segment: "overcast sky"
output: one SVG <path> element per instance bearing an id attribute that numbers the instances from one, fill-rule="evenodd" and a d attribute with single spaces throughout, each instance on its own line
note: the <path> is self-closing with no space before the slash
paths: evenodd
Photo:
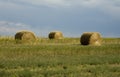
<path id="1" fill-rule="evenodd" d="M 38 36 L 47 37 L 49 32 L 54 31 L 59 31 L 63 32 L 64 36 L 67 37 L 80 37 L 83 32 L 100 32 L 103 37 L 120 37 L 120 0 L 0 0 L 0 35 L 10 35 L 14 36 L 15 33 L 20 30 L 28 30 L 32 31 Z"/>

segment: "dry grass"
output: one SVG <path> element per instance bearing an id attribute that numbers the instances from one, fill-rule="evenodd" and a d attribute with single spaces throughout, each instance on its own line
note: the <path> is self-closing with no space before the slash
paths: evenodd
<path id="1" fill-rule="evenodd" d="M 0 77 L 119 77 L 120 75 L 120 39 L 112 38 L 113 39 L 106 38 L 104 39 L 103 37 L 103 45 L 101 46 L 83 46 L 79 44 L 79 38 L 66 38 L 59 40 L 50 40 L 47 38 L 40 39 L 39 44 L 33 45 L 31 45 L 17 44 L 13 42 L 15 41 L 13 37 L 1 38 L 0 36 Z"/>

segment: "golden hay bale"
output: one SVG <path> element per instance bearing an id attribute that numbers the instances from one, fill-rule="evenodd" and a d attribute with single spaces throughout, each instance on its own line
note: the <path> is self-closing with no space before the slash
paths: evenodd
<path id="1" fill-rule="evenodd" d="M 63 36 L 62 32 L 56 31 L 54 32 L 50 32 L 48 36 L 50 40 L 51 39 L 62 39 L 63 37 Z"/>
<path id="2" fill-rule="evenodd" d="M 101 38 L 100 33 L 96 32 L 86 32 L 84 33 L 83 33 L 80 39 L 81 44 L 84 45 L 97 45 L 97 46 L 101 45 Z"/>
<path id="3" fill-rule="evenodd" d="M 17 32 L 15 35 L 15 39 L 17 43 L 30 43 L 35 42 L 36 38 L 36 37 L 33 32 L 27 31 L 19 31 L 21 32 Z"/>

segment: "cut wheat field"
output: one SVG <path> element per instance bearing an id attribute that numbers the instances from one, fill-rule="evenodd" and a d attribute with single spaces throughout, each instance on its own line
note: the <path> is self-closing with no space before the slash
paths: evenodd
<path id="1" fill-rule="evenodd" d="M 102 41 L 102 45 L 100 46 L 86 46 L 80 45 L 80 41 L 79 38 L 68 38 L 57 40 L 50 40 L 46 38 L 39 38 L 35 44 L 16 44 L 13 37 L 0 37 L 0 77 L 120 77 L 120 38 L 103 38 Z"/>

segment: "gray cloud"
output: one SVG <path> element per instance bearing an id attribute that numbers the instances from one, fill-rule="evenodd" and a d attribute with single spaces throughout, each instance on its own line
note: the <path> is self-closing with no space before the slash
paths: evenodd
<path id="1" fill-rule="evenodd" d="M 34 31 L 38 34 L 42 34 L 44 35 L 53 30 L 60 30 L 67 34 L 68 35 L 73 35 L 75 36 L 80 34 L 78 33 L 81 33 L 85 31 L 99 31 L 107 35 L 108 33 L 112 34 L 116 34 L 115 33 L 119 35 L 119 31 L 118 31 L 120 23 L 120 0 L 0 0 L 0 21 L 4 20 L 8 23 L 1 26 L 0 27 L 0 33 L 7 31 L 8 32 L 12 31 L 11 32 L 23 29 L 28 29 Z M 31 26 L 27 26 L 25 25 L 28 24 L 32 25 Z M 17 22 L 21 22 L 21 23 L 17 23 Z M 26 23 L 26 24 L 22 24 L 23 23 L 25 23 Z M 13 24 L 14 26 L 14 27 L 12 26 Z M 10 21 L 12 22 L 7 22 Z M 108 28 L 110 29 L 107 29 Z"/>
<path id="2" fill-rule="evenodd" d="M 109 6 L 109 3 L 111 5 L 120 6 L 120 1 L 118 0 L 0 0 L 0 2 L 11 3 L 17 4 L 21 4 L 24 5 L 22 4 L 36 5 L 41 5 L 51 7 L 59 7 L 59 6 L 63 7 L 80 6 L 91 7 L 95 7 L 101 5 L 106 4 L 106 6 Z"/>
<path id="3" fill-rule="evenodd" d="M 79 9 L 94 8 L 101 9 L 102 11 L 111 15 L 114 16 L 118 15 L 120 12 L 120 0 L 0 0 L 0 8 L 3 9 L 3 8 L 6 9 L 12 9 L 17 10 L 17 9 L 21 10 L 29 8 L 30 9 L 33 7 L 37 7 L 41 8 L 39 7 L 44 6 L 50 8 L 65 9 L 65 8 L 68 9 L 74 9 L 79 8 Z"/>

